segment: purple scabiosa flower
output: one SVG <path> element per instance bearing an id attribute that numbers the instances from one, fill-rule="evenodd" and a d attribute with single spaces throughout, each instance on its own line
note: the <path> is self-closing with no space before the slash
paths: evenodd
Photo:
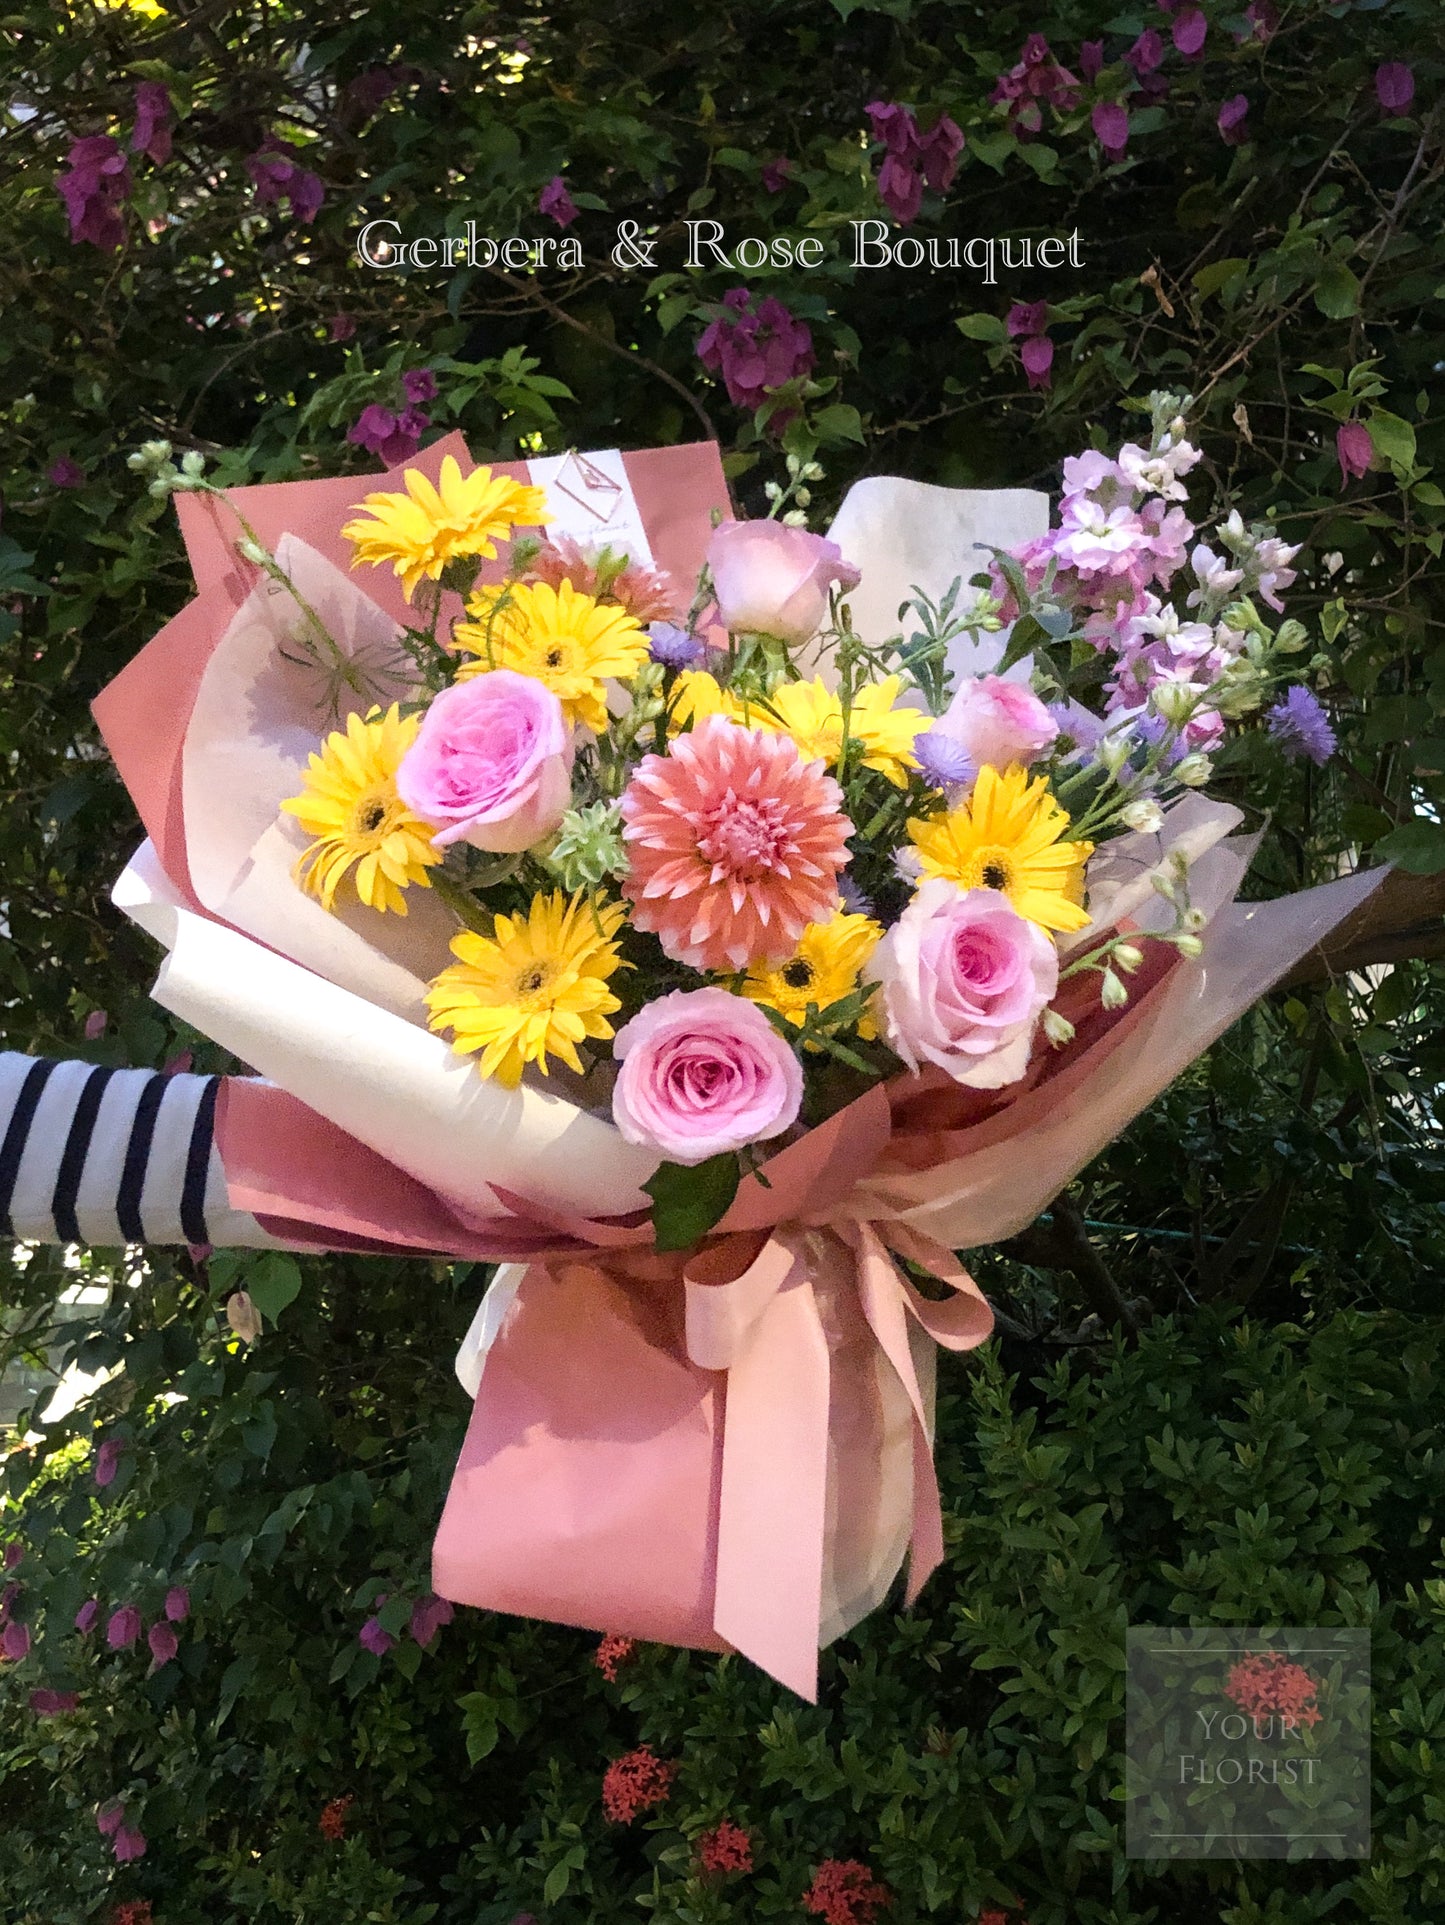
<path id="1" fill-rule="evenodd" d="M 454 1606 L 447 1600 L 433 1594 L 414 1603 L 408 1628 L 412 1639 L 424 1649 L 430 1646 L 441 1628 L 453 1621 Z"/>
<path id="2" fill-rule="evenodd" d="M 1119 102 L 1098 101 L 1091 112 L 1091 127 L 1103 150 L 1106 158 L 1111 164 L 1124 159 L 1129 135 L 1129 119 L 1127 109 Z"/>
<path id="3" fill-rule="evenodd" d="M 913 756 L 924 779 L 932 788 L 947 789 L 971 785 L 977 776 L 977 769 L 972 759 L 962 745 L 935 725 L 919 734 L 914 740 Z"/>
<path id="4" fill-rule="evenodd" d="M 165 1622 L 157 1622 L 151 1626 L 147 1634 L 147 1640 L 155 1670 L 162 1668 L 176 1657 L 178 1649 L 177 1635 L 171 1625 Z"/>
<path id="5" fill-rule="evenodd" d="M 1321 767 L 1335 751 L 1337 744 L 1335 734 L 1324 708 L 1312 691 L 1298 684 L 1290 687 L 1284 698 L 1269 711 L 1267 717 L 1268 733 L 1290 761 L 1305 757 Z"/>
<path id="6" fill-rule="evenodd" d="M 698 637 L 671 622 L 653 622 L 649 629 L 649 653 L 653 661 L 671 669 L 683 669 L 695 665 L 706 652 L 706 644 Z"/>
<path id="7" fill-rule="evenodd" d="M 1217 118 L 1218 131 L 1227 145 L 1242 145 L 1249 135 L 1245 124 L 1250 104 L 1247 95 L 1240 93 L 1221 104 Z"/>
<path id="8" fill-rule="evenodd" d="M 538 212 L 554 221 L 559 228 L 565 229 L 577 218 L 578 208 L 573 200 L 563 177 L 559 173 L 542 188 L 538 201 Z"/>
<path id="9" fill-rule="evenodd" d="M 1341 474 L 1341 488 L 1347 486 L 1350 480 L 1368 473 L 1373 456 L 1373 445 L 1368 426 L 1358 421 L 1341 423 L 1337 430 L 1336 441 L 1337 459 Z"/>
<path id="10" fill-rule="evenodd" d="M 838 881 L 839 898 L 843 911 L 850 914 L 861 914 L 871 916 L 875 913 L 873 904 L 848 874 L 844 873 L 839 876 Z"/>
<path id="11" fill-rule="evenodd" d="M 1400 62 L 1385 62 L 1378 67 L 1375 77 L 1376 96 L 1382 109 L 1391 115 L 1403 115 L 1408 112 L 1415 96 L 1415 80 L 1412 68 L 1408 64 Z"/>
<path id="12" fill-rule="evenodd" d="M 93 1474 L 94 1484 L 100 1488 L 107 1488 L 114 1481 L 124 1447 L 121 1439 L 107 1438 L 100 1445 L 97 1451 Z"/>
<path id="13" fill-rule="evenodd" d="M 406 370 L 402 376 L 402 386 L 407 402 L 415 406 L 427 403 L 435 398 L 438 392 L 438 383 L 434 371 L 428 368 Z"/>
<path id="14" fill-rule="evenodd" d="M 168 1590 L 164 1604 L 164 1612 L 166 1619 L 173 1623 L 179 1623 L 187 1620 L 190 1613 L 190 1600 L 188 1588 L 184 1586 L 174 1586 Z"/>
<path id="15" fill-rule="evenodd" d="M 172 148 L 172 101 L 164 83 L 153 81 L 141 81 L 135 89 L 135 116 L 131 142 L 132 151 L 145 154 L 154 164 L 161 165 L 170 159 Z"/>
<path id="16" fill-rule="evenodd" d="M 84 1603 L 76 1613 L 74 1623 L 76 1631 L 82 1635 L 88 1635 L 94 1628 L 100 1615 L 100 1604 L 98 1599 L 92 1598 Z"/>
<path id="17" fill-rule="evenodd" d="M 129 1649 L 140 1636 L 142 1626 L 141 1614 L 135 1606 L 126 1605 L 117 1609 L 108 1620 L 106 1636 L 109 1647 L 114 1650 Z"/>
<path id="18" fill-rule="evenodd" d="M 785 156 L 778 156 L 763 165 L 760 177 L 764 190 L 775 195 L 783 191 L 787 181 L 793 171 L 793 163 Z"/>
<path id="19" fill-rule="evenodd" d="M 374 1615 L 366 1620 L 358 1634 L 358 1641 L 363 1648 L 380 1658 L 386 1655 L 393 1647 L 397 1640 L 381 1626 L 379 1618 Z"/>
<path id="20" fill-rule="evenodd" d="M 47 479 L 55 488 L 72 489 L 85 485 L 86 475 L 84 468 L 69 455 L 58 455 L 47 469 Z"/>

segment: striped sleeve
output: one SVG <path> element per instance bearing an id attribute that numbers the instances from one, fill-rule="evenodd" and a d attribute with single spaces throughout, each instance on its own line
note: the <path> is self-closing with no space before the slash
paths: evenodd
<path id="1" fill-rule="evenodd" d="M 0 1236 L 37 1241 L 97 1245 L 182 1243 L 218 1247 L 280 1247 L 252 1216 L 229 1207 L 224 1170 L 212 1136 L 220 1078 L 111 1068 L 0 1052 Z"/>

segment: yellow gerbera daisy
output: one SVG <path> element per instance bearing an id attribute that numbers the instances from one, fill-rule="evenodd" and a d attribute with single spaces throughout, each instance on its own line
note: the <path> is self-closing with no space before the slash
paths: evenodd
<path id="1" fill-rule="evenodd" d="M 756 967 L 749 971 L 741 987 L 743 996 L 774 1010 L 795 1026 L 803 1025 L 809 1004 L 823 1010 L 857 989 L 863 968 L 883 933 L 881 926 L 869 916 L 839 911 L 829 922 L 812 924 L 804 931 L 794 956 L 776 968 Z M 876 1036 L 876 1026 L 869 1015 L 857 1025 L 860 1036 Z"/>
<path id="2" fill-rule="evenodd" d="M 864 745 L 863 766 L 883 772 L 896 786 L 906 787 L 909 773 L 917 767 L 911 749 L 916 736 L 928 725 L 929 718 L 919 710 L 894 707 L 902 687 L 902 678 L 895 675 L 857 691 L 848 718 L 848 735 Z M 758 725 L 789 733 L 797 743 L 804 760 L 822 759 L 832 767 L 841 757 L 844 735 L 843 711 L 840 696 L 818 680 L 780 684 L 767 699 L 773 714 L 759 715 Z"/>
<path id="3" fill-rule="evenodd" d="M 714 714 L 723 714 L 733 721 L 743 721 L 742 705 L 709 674 L 700 670 L 686 670 L 678 675 L 673 692 L 673 701 L 669 716 L 669 729 L 673 734 L 690 725 L 694 726 Z"/>
<path id="4" fill-rule="evenodd" d="M 947 878 L 965 889 L 988 887 L 1006 894 L 1019 914 L 1054 932 L 1071 932 L 1084 928 L 1090 919 L 1082 906 L 1085 863 L 1093 843 L 1061 841 L 1071 819 L 1052 797 L 1045 776 L 1030 779 L 1027 770 L 1015 764 L 1001 773 L 990 765 L 981 770 L 970 801 L 958 809 L 907 824 L 927 874 Z"/>
<path id="5" fill-rule="evenodd" d="M 480 658 L 458 667 L 458 681 L 499 667 L 515 670 L 540 680 L 558 696 L 568 722 L 602 732 L 607 724 L 605 685 L 608 678 L 629 679 L 648 658 L 648 638 L 636 619 L 617 606 L 603 604 L 564 581 L 557 589 L 545 583 L 515 583 L 507 591 L 485 590 L 468 603 L 475 620 L 456 626 L 455 644 Z"/>
<path id="6" fill-rule="evenodd" d="M 483 465 L 464 477 L 454 456 L 443 458 L 437 488 L 418 469 L 405 470 L 405 491 L 379 492 L 368 496 L 359 507 L 373 518 L 349 521 L 341 532 L 354 546 L 353 566 L 390 564 L 403 583 L 408 602 L 423 579 L 438 579 L 448 562 L 459 557 L 493 558 L 498 540 L 506 538 L 517 524 L 536 526 L 550 521 L 544 490 L 498 475 Z"/>
<path id="7" fill-rule="evenodd" d="M 419 730 L 420 715 L 402 718 L 395 703 L 384 713 L 374 708 L 364 721 L 357 712 L 349 715 L 345 729 L 332 732 L 309 760 L 303 793 L 282 802 L 282 810 L 294 816 L 314 839 L 295 864 L 295 879 L 330 912 L 342 883 L 347 883 L 366 907 L 407 915 L 403 891 L 411 885 L 430 886 L 426 870 L 443 859 L 430 842 L 435 827 L 413 815 L 399 799 L 395 781 L 396 770 Z"/>
<path id="8" fill-rule="evenodd" d="M 614 939 L 625 921 L 622 904 L 595 907 L 583 893 L 569 897 L 560 891 L 534 897 L 527 916 L 496 915 L 491 939 L 469 931 L 456 936 L 450 948 L 459 960 L 436 977 L 427 997 L 432 1030 L 452 1030 L 454 1050 L 464 1054 L 480 1052 L 479 1073 L 510 1088 L 517 1086 L 526 1063 L 535 1062 L 546 1075 L 550 1053 L 581 1074 L 583 1067 L 576 1045 L 585 1038 L 608 1039 L 615 1033 L 606 1018 L 622 1006 L 606 982 L 623 965 Z"/>

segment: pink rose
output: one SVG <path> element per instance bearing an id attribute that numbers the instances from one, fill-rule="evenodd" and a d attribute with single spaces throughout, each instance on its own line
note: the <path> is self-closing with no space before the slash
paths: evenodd
<path id="1" fill-rule="evenodd" d="M 827 612 L 830 585 L 836 583 L 845 590 L 858 586 L 860 571 L 845 561 L 837 545 L 807 531 L 772 519 L 721 523 L 712 536 L 706 556 L 722 621 L 730 631 L 767 634 L 789 644 L 801 644 L 815 635 Z"/>
<path id="2" fill-rule="evenodd" d="M 866 974 L 880 984 L 886 1040 L 912 1070 L 933 1063 L 962 1085 L 992 1090 L 1014 1082 L 1025 1073 L 1036 1023 L 1058 987 L 1058 957 L 1046 931 L 1021 917 L 1001 893 L 984 888 L 962 892 L 945 879 L 925 881 L 902 916 L 876 948 Z"/>
<path id="3" fill-rule="evenodd" d="M 1041 700 L 1024 684 L 996 675 L 984 675 L 964 682 L 945 713 L 934 726 L 936 731 L 960 744 L 978 768 L 989 764 L 1002 770 L 1015 763 L 1027 767 L 1054 743 L 1059 731 L 1055 720 Z"/>
<path id="4" fill-rule="evenodd" d="M 804 1079 L 796 1057 L 757 1006 L 717 987 L 674 992 L 646 1005 L 617 1035 L 613 1049 L 622 1066 L 613 1092 L 613 1119 L 626 1141 L 660 1150 L 670 1161 L 691 1166 L 750 1143 L 775 1137 L 794 1123 L 801 1105 Z"/>
<path id="5" fill-rule="evenodd" d="M 531 847 L 555 830 L 569 804 L 573 747 L 558 697 L 535 678 L 506 669 L 482 674 L 441 691 L 426 711 L 416 738 L 397 768 L 397 789 L 409 809 L 438 829 L 432 840 L 438 849 L 461 840 L 487 852 L 512 853 Z"/>

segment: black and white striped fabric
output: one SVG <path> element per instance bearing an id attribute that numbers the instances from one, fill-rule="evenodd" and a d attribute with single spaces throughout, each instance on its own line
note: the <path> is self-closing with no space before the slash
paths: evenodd
<path id="1" fill-rule="evenodd" d="M 14 1239 L 95 1245 L 150 1244 L 275 1247 L 254 1217 L 229 1207 L 224 1171 L 212 1138 L 220 1078 L 107 1068 L 0 1052 L 0 1234 Z"/>

